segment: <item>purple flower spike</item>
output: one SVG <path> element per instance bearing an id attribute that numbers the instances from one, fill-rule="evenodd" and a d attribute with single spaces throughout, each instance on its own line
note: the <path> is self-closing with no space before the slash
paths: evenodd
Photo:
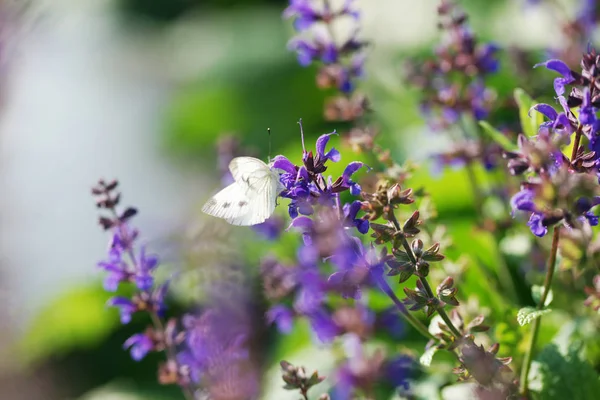
<path id="1" fill-rule="evenodd" d="M 154 349 L 154 345 L 151 338 L 144 334 L 135 334 L 128 339 L 127 339 L 123 346 L 124 349 L 130 348 L 131 358 L 136 361 L 139 361 L 145 357 L 148 353 Z"/>
<path id="2" fill-rule="evenodd" d="M 562 61 L 557 59 L 552 59 L 545 62 L 534 65 L 534 69 L 539 66 L 543 66 L 558 73 L 564 77 L 560 78 L 555 78 L 554 83 L 554 90 L 558 96 L 562 96 L 565 92 L 565 86 L 575 81 L 576 79 L 569 67 Z"/>

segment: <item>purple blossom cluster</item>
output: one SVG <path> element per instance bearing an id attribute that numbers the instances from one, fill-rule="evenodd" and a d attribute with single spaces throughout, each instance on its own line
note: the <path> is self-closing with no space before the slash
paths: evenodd
<path id="1" fill-rule="evenodd" d="M 459 122 L 463 115 L 469 115 L 477 121 L 486 118 L 495 95 L 485 84 L 486 77 L 497 72 L 499 68 L 499 62 L 496 56 L 499 47 L 492 43 L 481 44 L 467 24 L 467 15 L 463 12 L 451 1 L 444 0 L 438 8 L 440 20 L 439 26 L 444 34 L 443 41 L 436 51 L 435 58 L 422 62 L 410 62 L 407 66 L 408 70 L 407 79 L 423 92 L 421 110 L 430 124 L 435 129 L 444 129 Z"/>
<path id="2" fill-rule="evenodd" d="M 308 323 L 313 340 L 320 346 L 337 346 L 339 356 L 330 377 L 334 386 L 318 400 L 378 399 L 380 386 L 392 387 L 402 395 L 412 396 L 410 379 L 414 377 L 414 357 L 397 352 L 398 341 L 410 326 L 427 340 L 421 363 L 428 364 L 436 351 L 449 352 L 458 380 L 475 380 L 478 398 L 528 398 L 528 380 L 541 318 L 547 307 L 559 248 L 563 259 L 573 264 L 586 263 L 600 265 L 600 241 L 590 228 L 600 223 L 594 209 L 600 202 L 600 56 L 589 46 L 576 72 L 557 58 L 538 64 L 561 75 L 553 80 L 556 104 L 536 104 L 530 109 L 546 117 L 535 134 L 520 134 L 516 146 L 496 131 L 486 137 L 477 129 L 468 129 L 491 114 L 496 95 L 485 82 L 499 68 L 496 44 L 480 42 L 467 25 L 467 16 L 451 0 L 442 0 L 437 12 L 444 37 L 432 60 L 412 64 L 409 77 L 422 93 L 421 108 L 433 128 L 457 134 L 450 149 L 433 157 L 440 166 L 465 165 L 475 191 L 477 213 L 483 213 L 481 193 L 471 168 L 474 162 L 493 168 L 501 154 L 507 161 L 509 173 L 521 177 L 520 190 L 508 200 L 512 193 L 507 182 L 492 182 L 502 171 L 488 181 L 504 215 L 526 213 L 530 231 L 539 238 L 554 230 L 543 289 L 531 288 L 536 307 L 523 307 L 515 318 L 520 325 L 532 323 L 529 346 L 522 360 L 520 382 L 509 367 L 512 358 L 499 353 L 500 329 L 482 340 L 481 334 L 493 327 L 484 323 L 484 314 L 459 301 L 459 287 L 474 276 L 442 266 L 448 244 L 436 231 L 435 212 L 426 212 L 426 188 L 405 188 L 410 170 L 392 160 L 391 152 L 376 145 L 374 128 L 357 126 L 368 106 L 365 97 L 355 93 L 357 79 L 363 76 L 366 43 L 358 38 L 358 28 L 342 41 L 336 34 L 336 24 L 344 18 L 357 25 L 361 19 L 354 0 L 347 0 L 335 8 L 329 0 L 290 0 L 283 17 L 292 19 L 297 36 L 288 43 L 302 66 L 319 64 L 317 85 L 338 92 L 325 109 L 325 119 L 351 122 L 352 130 L 346 139 L 355 151 L 364 151 L 381 163 L 379 172 L 356 176 L 372 168 L 359 161 L 344 163 L 339 177 L 328 174 L 331 165 L 342 161 L 341 153 L 330 145 L 336 131 L 319 136 L 313 151 L 306 148 L 301 120 L 302 153 L 299 164 L 280 154 L 269 164 L 277 171 L 283 188 L 276 200 L 287 203 L 288 228 L 280 215 L 252 228 L 254 232 L 273 241 L 296 235 L 297 244 L 288 258 L 280 254 L 263 258 L 259 272 L 268 308 L 253 307 L 250 295 L 236 284 L 233 291 L 215 284 L 207 302 L 179 319 L 165 319 L 168 282 L 158 283 L 154 277 L 160 260 L 139 243 L 139 233 L 129 222 L 137 212 L 134 208 L 117 211 L 120 198 L 116 182 L 100 181 L 92 191 L 99 207 L 107 212 L 99 222 L 111 235 L 107 258 L 97 265 L 106 273 L 104 288 L 112 293 L 127 285 L 133 294 L 114 296 L 107 303 L 119 310 L 122 324 L 128 324 L 138 314 L 149 316 L 152 324 L 123 343 L 137 362 L 152 352 L 164 352 L 165 360 L 159 367 L 159 382 L 180 385 L 187 400 L 208 398 L 216 400 L 253 400 L 261 397 L 259 356 L 253 347 L 256 321 L 275 326 L 280 333 L 290 334 L 301 320 Z M 308 400 L 308 391 L 326 379 L 317 372 L 308 375 L 305 368 L 281 361 L 285 389 L 297 391 L 304 400 Z M 236 140 L 225 137 L 219 144 L 218 158 L 223 184 L 232 182 L 227 165 L 242 152 Z M 597 21 L 592 2 L 585 1 L 576 26 L 587 37 Z M 477 221 L 478 228 L 491 231 L 499 244 L 513 225 L 498 218 L 487 225 L 488 220 Z M 595 276 L 584 303 L 595 311 L 600 310 L 600 276 Z M 492 258 L 503 290 L 502 264 L 506 259 L 499 250 Z M 395 339 L 390 343 L 370 346 L 384 334 Z M 518 275 L 505 265 L 509 284 Z M 514 305 L 523 300 L 515 293 Z M 546 253 L 542 245 L 536 251 Z"/>
<path id="3" fill-rule="evenodd" d="M 356 8 L 354 0 L 347 0 L 338 7 L 333 7 L 330 0 L 290 0 L 289 6 L 283 12 L 284 18 L 291 18 L 297 35 L 289 41 L 288 48 L 296 53 L 299 65 L 306 66 L 319 62 L 320 66 L 316 81 L 318 86 L 323 89 L 334 88 L 342 94 L 328 100 L 325 110 L 325 117 L 329 120 L 353 121 L 363 115 L 367 108 L 366 99 L 362 95 L 354 93 L 356 88 L 356 81 L 364 76 L 364 66 L 366 58 L 364 48 L 367 44 L 358 38 L 360 13 Z M 355 25 L 351 34 L 342 40 L 336 33 L 337 22 L 349 18 Z"/>
<path id="4" fill-rule="evenodd" d="M 233 295 L 221 287 L 213 293 L 229 293 L 226 300 L 215 294 L 211 295 L 212 301 L 201 313 L 183 315 L 180 323 L 174 318 L 165 321 L 165 297 L 167 293 L 168 283 L 156 284 L 153 274 L 159 265 L 158 257 L 147 254 L 145 246 L 136 246 L 140 234 L 128 222 L 137 212 L 134 208 L 128 208 L 120 214 L 117 210 L 121 194 L 116 192 L 118 181 L 106 182 L 101 180 L 92 190 L 99 208 L 109 211 L 109 216 L 101 216 L 99 220 L 104 229 L 112 232 L 107 259 L 98 263 L 99 267 L 106 272 L 104 286 L 107 291 L 114 292 L 123 284 L 133 285 L 134 290 L 131 296 L 113 296 L 107 304 L 119 309 L 122 323 L 128 324 L 135 313 L 144 313 L 150 316 L 152 324 L 143 332 L 134 334 L 124 342 L 124 347 L 130 350 L 132 359 L 140 362 L 149 352 L 165 352 L 166 360 L 159 366 L 158 379 L 161 384 L 178 384 L 188 400 L 200 398 L 200 393 L 207 393 L 214 400 L 242 400 L 258 398 L 259 380 L 249 352 L 248 339 L 252 332 L 248 298 L 242 298 L 240 289 Z"/>
<path id="5" fill-rule="evenodd" d="M 325 86 L 334 86 L 343 92 L 348 93 L 354 91 L 354 79 L 362 76 L 365 58 L 363 53 L 359 52 L 365 44 L 357 39 L 357 30 L 342 43 L 337 43 L 334 36 L 334 29 L 332 25 L 339 18 L 349 17 L 357 21 L 361 15 L 354 7 L 354 0 L 348 0 L 338 9 L 334 9 L 328 0 L 291 0 L 289 6 L 285 9 L 283 16 L 294 20 L 293 26 L 299 35 L 290 41 L 288 47 L 297 53 L 298 61 L 302 66 L 307 66 L 318 60 L 323 66 L 319 80 Z M 316 30 L 317 25 L 325 27 L 325 31 Z"/>
<path id="6" fill-rule="evenodd" d="M 303 147 L 302 165 L 295 165 L 284 156 L 275 157 L 273 166 L 282 170 L 281 181 L 285 187 L 280 197 L 290 199 L 289 213 L 292 218 L 290 227 L 302 235 L 302 243 L 298 250 L 295 266 L 285 265 L 272 258 L 263 262 L 262 271 L 265 293 L 274 304 L 267 313 L 267 320 L 276 324 L 281 332 L 288 333 L 292 330 L 295 318 L 306 318 L 309 322 L 316 341 L 323 343 L 329 343 L 338 338 L 349 343 L 349 359 L 338 368 L 336 390 L 343 400 L 358 392 L 364 393 L 379 379 L 386 379 L 387 370 L 392 366 L 402 373 L 395 375 L 394 386 L 405 386 L 410 363 L 405 359 L 406 369 L 399 368 L 395 358 L 388 358 L 379 353 L 372 359 L 365 356 L 362 348 L 366 340 L 373 334 L 376 325 L 384 323 L 391 329 L 397 329 L 398 315 L 373 311 L 361 302 L 363 291 L 377 286 L 384 273 L 384 266 L 389 257 L 370 246 L 365 246 L 359 237 L 369 232 L 369 221 L 357 215 L 363 207 L 361 201 L 355 200 L 344 203 L 340 194 L 347 191 L 351 195 L 360 194 L 361 188 L 353 179 L 353 175 L 364 166 L 359 162 L 352 162 L 347 165 L 342 175 L 336 179 L 325 175 L 328 162 L 340 162 L 340 153 L 334 148 L 326 149 L 332 134 L 324 134 L 317 139 L 315 154 Z M 354 306 L 332 308 L 328 300 L 330 295 L 356 300 Z M 370 365 L 367 369 L 356 369 L 355 365 Z"/>
<path id="7" fill-rule="evenodd" d="M 554 88 L 560 108 L 558 112 L 552 105 L 542 103 L 534 105 L 532 109 L 544 115 L 548 119 L 539 128 L 537 136 L 530 138 L 520 135 L 518 142 L 518 151 L 506 152 L 504 157 L 508 159 L 508 167 L 513 176 L 528 173 L 520 191 L 511 200 L 512 211 L 522 211 L 529 214 L 528 226 L 535 235 L 544 236 L 548 232 L 548 228 L 561 222 L 570 229 L 583 229 L 587 226 L 598 226 L 598 217 L 590 210 L 600 203 L 600 192 L 598 183 L 600 146 L 599 134 L 600 122 L 596 116 L 600 102 L 600 90 L 595 86 L 599 78 L 600 57 L 592 47 L 581 59 L 581 73 L 573 71 L 561 60 L 550 60 L 539 65 L 561 74 L 554 81 Z M 565 155 L 565 149 L 573 140 L 571 156 Z M 569 95 L 565 98 L 566 86 L 572 86 Z M 571 109 L 578 109 L 578 114 L 574 113 Z M 587 146 L 583 145 L 586 140 Z"/>
<path id="8" fill-rule="evenodd" d="M 98 263 L 98 267 L 106 272 L 104 287 L 108 292 L 115 292 L 121 283 L 133 283 L 136 290 L 131 297 L 117 296 L 113 297 L 108 301 L 109 305 L 119 309 L 121 322 L 126 325 L 131 321 L 132 315 L 138 312 L 147 312 L 157 319 L 163 318 L 165 309 L 165 296 L 169 282 L 158 285 L 154 282 L 153 273 L 159 264 L 156 256 L 146 254 L 145 246 L 136 247 L 139 232 L 127 223 L 137 212 L 134 208 L 128 208 L 122 214 L 117 213 L 116 208 L 120 200 L 120 194 L 116 192 L 118 182 L 114 181 L 107 183 L 101 179 L 92 190 L 92 194 L 96 197 L 98 207 L 109 211 L 111 215 L 101 216 L 99 221 L 105 230 L 111 231 L 111 239 L 109 246 L 107 259 Z M 131 349 L 132 358 L 139 361 L 150 351 L 155 348 L 155 340 L 149 334 L 137 334 L 126 340 L 125 347 Z"/>

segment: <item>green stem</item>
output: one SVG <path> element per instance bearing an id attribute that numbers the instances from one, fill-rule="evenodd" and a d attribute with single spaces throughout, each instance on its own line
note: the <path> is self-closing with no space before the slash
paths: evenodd
<path id="1" fill-rule="evenodd" d="M 546 276 L 544 282 L 542 295 L 537 307 L 538 310 L 542 310 L 545 306 L 546 300 L 550 290 L 554 272 L 557 254 L 560 232 L 559 227 L 554 227 L 551 251 L 548 260 L 546 268 Z M 523 366 L 521 371 L 520 386 L 520 393 L 527 398 L 528 392 L 528 377 L 534 350 L 541 322 L 541 317 L 537 317 L 533 322 L 530 342 L 525 357 Z"/>
<path id="2" fill-rule="evenodd" d="M 518 294 L 511 274 L 505 258 L 501 252 L 500 245 L 500 241 L 503 236 L 497 229 L 494 233 L 495 242 L 498 254 L 498 259 L 497 263 L 498 269 L 498 275 L 502 288 L 507 291 L 508 296 L 512 299 L 514 303 L 519 304 L 519 299 Z"/>
<path id="3" fill-rule="evenodd" d="M 424 336 L 429 339 L 439 340 L 431 334 L 428 330 L 426 326 L 417 319 L 409 312 L 401 301 L 396 295 L 383 276 L 379 275 L 376 279 L 379 286 L 382 291 L 387 294 L 399 310 L 402 317 L 406 321 L 411 325 Z"/>

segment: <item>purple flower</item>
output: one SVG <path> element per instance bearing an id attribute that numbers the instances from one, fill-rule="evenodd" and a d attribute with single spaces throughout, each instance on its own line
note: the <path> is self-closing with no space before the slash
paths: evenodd
<path id="1" fill-rule="evenodd" d="M 278 329 L 281 333 L 287 334 L 291 333 L 293 326 L 293 320 L 294 314 L 292 310 L 287 307 L 283 305 L 277 305 L 270 308 L 266 315 L 267 320 L 270 324 L 275 323 Z"/>
<path id="2" fill-rule="evenodd" d="M 345 218 L 345 226 L 350 227 L 356 227 L 358 231 L 362 234 L 367 234 L 370 225 L 368 220 L 359 218 L 357 216 L 358 212 L 361 210 L 362 204 L 360 201 L 356 200 L 354 202 L 344 205 L 343 209 Z"/>
<path id="3" fill-rule="evenodd" d="M 540 103 L 533 106 L 532 109 L 538 111 L 549 119 L 549 121 L 542 124 L 539 130 L 540 135 L 546 136 L 550 136 L 550 129 L 555 130 L 559 133 L 568 136 L 577 130 L 578 121 L 568 106 L 566 100 L 563 96 L 559 96 L 558 99 L 563 109 L 563 113 L 559 113 L 551 106 L 544 103 Z"/>
<path id="4" fill-rule="evenodd" d="M 361 191 L 360 185 L 351 180 L 351 176 L 365 165 L 361 162 L 351 162 L 345 169 L 342 175 L 343 182 L 341 187 L 350 189 L 350 193 L 355 196 L 359 195 Z"/>
<path id="5" fill-rule="evenodd" d="M 264 238 L 272 241 L 277 239 L 281 235 L 283 228 L 284 223 L 283 219 L 277 216 L 272 216 L 262 223 L 257 225 L 252 226 L 253 230 Z"/>
<path id="6" fill-rule="evenodd" d="M 415 369 L 415 364 L 413 359 L 407 356 L 401 355 L 387 361 L 384 366 L 384 375 L 388 381 L 396 388 L 402 388 L 405 390 L 409 390 L 409 379 Z"/>
<path id="7" fill-rule="evenodd" d="M 510 201 L 513 212 L 517 210 L 524 211 L 535 212 L 536 208 L 534 202 L 534 192 L 530 189 L 526 188 L 517 193 L 512 197 Z"/>
<path id="8" fill-rule="evenodd" d="M 296 52 L 298 61 L 301 66 L 309 66 L 314 60 L 319 60 L 325 64 L 332 64 L 338 61 L 339 54 L 336 45 L 330 41 L 322 37 L 317 37 L 311 40 L 300 38 L 295 38 L 290 41 L 288 45 L 289 49 Z"/>
<path id="9" fill-rule="evenodd" d="M 335 131 L 334 132 L 322 135 L 318 138 L 316 144 L 317 160 L 322 161 L 323 165 L 326 160 L 330 160 L 333 162 L 339 162 L 341 158 L 339 151 L 333 147 L 328 151 L 325 150 L 328 143 L 331 135 L 338 135 Z M 305 156 L 308 157 L 308 153 L 305 153 Z"/>
<path id="10" fill-rule="evenodd" d="M 531 232 L 538 237 L 542 237 L 546 235 L 549 229 L 543 224 L 543 215 L 539 213 L 532 213 L 529 220 L 527 224 L 530 228 Z"/>
<path id="11" fill-rule="evenodd" d="M 129 281 L 131 274 L 128 270 L 128 266 L 122 259 L 122 251 L 117 248 L 113 248 L 109 250 L 109 257 L 107 261 L 102 261 L 98 263 L 98 267 L 102 268 L 107 274 L 104 280 L 104 286 L 105 290 L 112 292 L 116 291 L 118 289 L 118 285 L 122 282 Z"/>
<path id="12" fill-rule="evenodd" d="M 496 57 L 497 52 L 501 49 L 497 44 L 493 43 L 488 43 L 481 46 L 478 50 L 478 61 L 481 72 L 485 74 L 490 74 L 498 72 L 500 65 L 499 61 Z"/>
<path id="13" fill-rule="evenodd" d="M 154 284 L 154 280 L 151 274 L 158 264 L 158 258 L 155 256 L 147 256 L 145 250 L 145 246 L 142 246 L 140 251 L 138 263 L 139 267 L 137 272 L 136 270 L 135 281 L 136 285 L 139 290 L 146 291 L 151 289 Z"/>
<path id="14" fill-rule="evenodd" d="M 307 316 L 311 326 L 312 332 L 319 341 L 324 343 L 328 343 L 332 341 L 336 336 L 340 334 L 340 329 L 335 323 L 332 318 L 325 310 L 321 309 L 317 309 L 309 314 Z"/>
<path id="15" fill-rule="evenodd" d="M 127 339 L 123 346 L 124 349 L 130 348 L 130 353 L 133 360 L 139 361 L 145 357 L 148 353 L 154 349 L 154 345 L 151 338 L 144 334 L 135 334 L 128 339 Z"/>
<path id="16" fill-rule="evenodd" d="M 121 297 L 112 297 L 107 303 L 107 305 L 119 308 L 121 324 L 128 324 L 131 320 L 132 314 L 138 311 L 137 307 L 129 298 Z"/>
<path id="17" fill-rule="evenodd" d="M 322 278 L 316 269 L 311 268 L 299 272 L 297 277 L 298 285 L 298 289 L 294 303 L 294 308 L 298 313 L 306 315 L 313 312 L 320 307 L 325 297 L 325 286 Z"/>
<path id="18" fill-rule="evenodd" d="M 392 306 L 377 314 L 376 320 L 376 325 L 384 329 L 395 339 L 401 339 L 404 335 L 406 330 L 403 320 L 400 316 L 397 307 Z"/>
<path id="19" fill-rule="evenodd" d="M 558 96 L 562 96 L 565 91 L 565 86 L 576 81 L 575 73 L 562 61 L 557 59 L 552 59 L 545 62 L 534 65 L 534 69 L 539 66 L 543 66 L 558 73 L 563 77 L 555 78 L 554 83 L 554 90 Z"/>
<path id="20" fill-rule="evenodd" d="M 313 24 L 321 19 L 321 15 L 316 10 L 312 1 L 313 0 L 290 0 L 290 5 L 284 10 L 283 15 L 286 18 L 295 17 L 294 26 L 297 31 L 301 31 L 309 29 Z"/>

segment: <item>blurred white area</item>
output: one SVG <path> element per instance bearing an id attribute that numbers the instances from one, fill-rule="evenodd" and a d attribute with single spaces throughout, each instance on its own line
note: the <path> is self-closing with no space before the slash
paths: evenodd
<path id="1" fill-rule="evenodd" d="M 100 277 L 94 263 L 104 255 L 107 239 L 96 223 L 97 212 L 89 189 L 101 177 L 119 179 L 124 193 L 123 204 L 138 206 L 141 213 L 136 222 L 147 239 L 164 234 L 183 219 L 191 204 L 201 196 L 202 181 L 197 172 L 178 169 L 160 151 L 159 134 L 163 124 L 163 110 L 168 100 L 171 86 L 166 74 L 155 70 L 157 63 L 147 62 L 130 63 L 135 59 L 143 61 L 152 53 L 152 37 L 143 47 L 132 41 L 123 41 L 108 7 L 88 2 L 48 2 L 36 13 L 41 17 L 16 39 L 19 46 L 12 52 L 7 86 L 3 87 L 4 103 L 0 118 L 0 178 L 2 189 L 0 248 L 3 268 L 7 276 L 12 313 L 20 327 L 46 302 L 82 280 Z"/>

